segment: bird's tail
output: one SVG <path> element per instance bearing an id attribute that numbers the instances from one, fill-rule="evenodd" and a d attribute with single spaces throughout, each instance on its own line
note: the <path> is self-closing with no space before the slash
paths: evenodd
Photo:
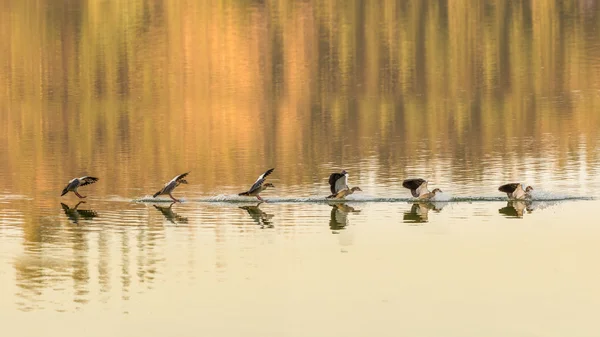
<path id="1" fill-rule="evenodd" d="M 249 192 L 241 192 L 243 193 L 239 193 L 238 196 L 249 196 Z"/>
<path id="2" fill-rule="evenodd" d="M 161 195 L 159 194 L 163 191 L 162 190 L 157 192 L 153 195 L 153 198 L 155 198 L 159 195 Z"/>
<path id="3" fill-rule="evenodd" d="M 336 194 L 332 194 L 326 197 L 328 199 L 335 198 L 336 196 Z"/>
<path id="4" fill-rule="evenodd" d="M 68 193 L 68 192 L 67 188 L 64 188 L 61 194 L 61 196 L 63 196 Z"/>

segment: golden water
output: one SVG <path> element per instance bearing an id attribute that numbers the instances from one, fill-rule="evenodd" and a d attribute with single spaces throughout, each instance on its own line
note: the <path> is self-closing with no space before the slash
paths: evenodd
<path id="1" fill-rule="evenodd" d="M 9 1 L 0 4 L 0 209 L 0 315 L 5 335 L 24 336 L 47 334 L 107 336 L 112 335 L 187 336 L 191 335 L 318 336 L 410 335 L 415 336 L 594 336 L 600 274 L 595 258 L 600 239 L 596 208 L 600 202 L 600 4 L 595 1 L 336 1 Z M 400 181 L 408 177 L 421 177 L 445 191 L 447 202 L 413 205 Z M 345 204 L 326 204 L 319 199 L 328 194 L 327 175 L 343 168 L 349 170 L 351 185 L 362 188 Z M 259 205 L 234 198 L 269 167 L 276 167 L 269 179 L 276 186 L 261 195 L 272 202 Z M 188 182 L 174 192 L 182 204 L 131 202 L 149 197 L 176 174 L 190 171 Z M 514 180 L 534 185 L 537 200 L 531 204 L 507 203 L 496 187 Z M 81 188 L 87 202 L 79 205 L 75 195 L 59 196 L 68 179 L 84 175 L 99 176 L 99 183 Z"/>

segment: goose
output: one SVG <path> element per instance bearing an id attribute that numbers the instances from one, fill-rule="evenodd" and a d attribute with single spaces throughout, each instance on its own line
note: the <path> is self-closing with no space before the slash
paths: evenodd
<path id="1" fill-rule="evenodd" d="M 428 183 L 425 179 L 416 178 L 418 179 L 407 179 L 403 181 L 402 186 L 406 188 L 411 190 L 411 194 L 416 198 L 422 200 L 430 200 L 435 197 L 437 193 L 442 193 L 442 189 L 436 188 L 430 192 L 427 187 Z"/>
<path id="2" fill-rule="evenodd" d="M 67 185 L 63 190 L 61 196 L 63 196 L 69 192 L 71 191 L 75 193 L 79 198 L 86 198 L 86 196 L 83 196 L 78 193 L 77 189 L 81 186 L 92 184 L 98 181 L 99 179 L 95 177 L 88 176 L 84 176 L 79 178 L 75 178 L 69 181 Z"/>
<path id="3" fill-rule="evenodd" d="M 331 193 L 330 197 L 332 197 L 336 195 L 341 191 L 345 189 L 349 189 L 347 182 L 348 180 L 348 176 L 349 176 L 346 170 L 342 170 L 341 173 L 334 173 L 330 175 L 329 180 L 330 187 Z"/>
<path id="4" fill-rule="evenodd" d="M 160 195 L 169 195 L 170 198 L 175 202 L 179 202 L 181 201 L 177 199 L 172 196 L 172 193 L 175 188 L 181 184 L 188 184 L 188 183 L 184 178 L 191 172 L 188 172 L 178 175 L 164 185 L 164 187 L 153 195 L 153 199 Z"/>
<path id="5" fill-rule="evenodd" d="M 358 187 L 349 188 L 348 183 L 348 179 L 349 175 L 346 170 L 343 170 L 339 173 L 332 173 L 329 178 L 329 181 L 331 193 L 326 199 L 342 199 L 356 191 L 363 191 Z"/>
<path id="6" fill-rule="evenodd" d="M 329 199 L 343 199 L 347 196 L 354 193 L 356 191 L 361 191 L 363 190 L 359 188 L 361 187 L 353 187 L 350 189 L 344 189 L 335 194 L 333 194 L 327 197 Z"/>
<path id="7" fill-rule="evenodd" d="M 528 185 L 524 190 L 522 184 L 518 183 L 509 183 L 498 187 L 498 191 L 506 193 L 509 199 L 514 199 L 518 200 L 529 199 L 531 198 L 531 192 L 534 188 Z"/>
<path id="8" fill-rule="evenodd" d="M 270 183 L 265 183 L 265 180 L 267 176 L 271 174 L 274 170 L 274 168 L 271 168 L 261 175 L 258 178 L 249 190 L 238 194 L 240 196 L 256 196 L 258 200 L 263 201 L 264 201 L 260 196 L 259 194 L 263 191 L 267 189 L 269 187 L 274 188 L 274 185 Z"/>

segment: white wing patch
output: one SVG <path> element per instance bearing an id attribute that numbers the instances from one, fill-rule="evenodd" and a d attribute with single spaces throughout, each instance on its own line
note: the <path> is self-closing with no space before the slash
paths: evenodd
<path id="1" fill-rule="evenodd" d="M 417 189 L 416 191 L 418 196 L 421 196 L 425 194 L 430 192 L 427 187 L 428 186 L 428 182 L 426 181 L 420 185 Z"/>
<path id="2" fill-rule="evenodd" d="M 343 190 L 348 188 L 347 184 L 348 178 L 348 174 L 345 174 L 344 176 L 338 179 L 335 183 L 335 190 L 336 194 Z"/>

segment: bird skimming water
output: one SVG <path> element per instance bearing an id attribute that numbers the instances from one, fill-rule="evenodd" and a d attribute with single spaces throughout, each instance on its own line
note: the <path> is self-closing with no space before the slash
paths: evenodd
<path id="1" fill-rule="evenodd" d="M 69 192 L 73 192 L 80 198 L 86 198 L 86 196 L 83 196 L 78 193 L 77 189 L 81 186 L 92 184 L 98 181 L 99 179 L 95 177 L 85 176 L 79 178 L 75 178 L 69 181 L 67 185 L 63 190 L 61 196 L 63 196 Z"/>
<path id="2" fill-rule="evenodd" d="M 510 183 L 500 186 L 498 190 L 502 192 L 506 193 L 509 199 L 517 199 L 515 200 L 530 199 L 531 197 L 531 192 L 534 188 L 528 185 L 524 190 L 522 184 L 518 183 Z"/>
<path id="3" fill-rule="evenodd" d="M 172 200 L 176 202 L 180 202 L 181 201 L 177 199 L 172 196 L 172 193 L 175 188 L 181 184 L 188 184 L 188 183 L 184 178 L 191 172 L 187 172 L 179 175 L 175 177 L 170 181 L 166 183 L 164 187 L 159 191 L 154 194 L 153 197 L 155 198 L 160 195 L 169 195 L 169 196 Z"/>
<path id="4" fill-rule="evenodd" d="M 428 183 L 426 180 L 419 178 L 415 179 L 407 179 L 403 181 L 402 186 L 406 188 L 411 190 L 412 196 L 418 199 L 423 200 L 430 200 L 434 198 L 437 193 L 442 193 L 441 189 L 437 188 L 430 192 L 427 187 Z"/>
<path id="5" fill-rule="evenodd" d="M 264 201 L 263 200 L 259 194 L 263 191 L 267 189 L 269 187 L 274 188 L 274 185 L 270 183 L 265 183 L 265 180 L 267 176 L 271 174 L 274 170 L 274 168 L 271 168 L 261 175 L 260 175 L 256 181 L 248 191 L 237 194 L 240 196 L 256 196 L 258 200 Z"/>

